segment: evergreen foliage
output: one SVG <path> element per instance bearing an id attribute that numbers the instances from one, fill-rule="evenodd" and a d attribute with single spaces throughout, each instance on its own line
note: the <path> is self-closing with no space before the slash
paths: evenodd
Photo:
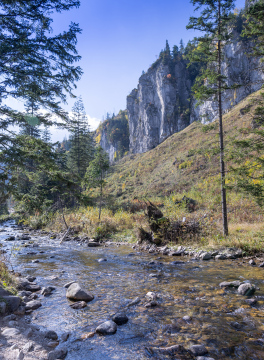
<path id="1" fill-rule="evenodd" d="M 231 21 L 235 16 L 230 12 L 234 7 L 234 0 L 191 0 L 192 4 L 196 6 L 195 10 L 200 10 L 200 17 L 191 17 L 186 29 L 195 29 L 206 34 L 196 39 L 198 43 L 197 47 L 189 55 L 189 59 L 191 63 L 200 62 L 204 64 L 200 70 L 200 74 L 196 79 L 193 88 L 195 98 L 198 100 L 198 104 L 210 99 L 218 102 L 219 121 L 220 162 L 221 184 L 222 209 L 223 225 L 223 231 L 224 235 L 228 235 L 227 207 L 226 200 L 225 174 L 224 151 L 222 116 L 222 95 L 223 91 L 229 88 L 226 77 L 222 74 L 223 54 L 223 48 L 232 37 L 232 32 L 230 28 Z"/>
<path id="2" fill-rule="evenodd" d="M 102 202 L 103 200 L 103 190 L 106 184 L 105 177 L 106 173 L 109 168 L 109 159 L 108 155 L 103 149 L 100 145 L 96 149 L 94 160 L 91 162 L 86 172 L 83 184 L 89 188 L 94 188 L 99 187 L 100 189 L 99 212 L 99 221 L 101 217 Z"/>
<path id="3" fill-rule="evenodd" d="M 264 160 L 263 156 L 264 148 L 264 131 L 263 127 L 264 123 L 264 93 L 261 93 L 261 97 L 252 115 L 253 119 L 251 131 L 244 129 L 244 135 L 250 135 L 250 137 L 239 141 L 234 138 L 234 147 L 231 153 L 231 157 L 236 165 L 232 169 L 236 179 L 235 187 L 238 191 L 242 191 L 252 196 L 260 207 L 264 207 Z M 260 69 L 264 71 L 263 65 L 264 59 L 264 1 L 262 0 L 252 4 L 247 7 L 245 27 L 242 33 L 243 37 L 250 41 L 251 46 L 249 55 L 260 58 Z"/>
<path id="4" fill-rule="evenodd" d="M 53 36 L 52 29 L 52 13 L 65 11 L 79 6 L 79 0 L 35 0 L 31 1 L 17 0 L 2 0 L 0 6 L 0 72 L 1 80 L 0 95 L 1 99 L 0 108 L 0 151 L 15 142 L 15 134 L 8 131 L 8 125 L 26 123 L 24 114 L 5 105 L 5 99 L 10 97 L 28 104 L 33 103 L 35 108 L 41 107 L 65 119 L 66 115 L 60 105 L 66 101 L 66 94 L 73 95 L 72 91 L 75 86 L 75 82 L 80 78 L 82 72 L 80 68 L 73 65 L 80 59 L 76 51 L 77 34 L 81 32 L 77 24 L 72 23 L 67 31 Z M 40 122 L 46 123 L 50 122 L 49 114 L 37 116 Z"/>
<path id="5" fill-rule="evenodd" d="M 112 118 L 101 123 L 97 130 L 97 136 L 96 138 L 99 145 L 101 141 L 101 134 L 104 132 L 106 135 L 108 142 L 114 144 L 117 149 L 116 158 L 114 159 L 119 159 L 124 156 L 125 153 L 129 151 L 129 129 L 127 113 L 128 112 L 120 110 L 118 115 L 114 116 L 113 114 Z"/>
<path id="6" fill-rule="evenodd" d="M 71 145 L 68 155 L 68 167 L 71 171 L 76 173 L 81 177 L 83 177 L 89 164 L 93 157 L 94 150 L 94 146 L 93 139 L 89 130 L 88 122 L 83 103 L 80 97 L 75 103 L 72 110 L 72 114 L 68 122 L 68 129 L 71 134 L 69 138 Z"/>

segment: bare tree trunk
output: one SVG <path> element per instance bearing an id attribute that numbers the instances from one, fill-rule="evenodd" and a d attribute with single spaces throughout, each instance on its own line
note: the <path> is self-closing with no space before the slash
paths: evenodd
<path id="1" fill-rule="evenodd" d="M 221 51 L 221 5 L 220 0 L 218 0 L 218 96 L 219 118 L 219 132 L 220 154 L 220 162 L 221 184 L 221 194 L 222 210 L 223 232 L 224 236 L 228 236 L 228 231 L 227 208 L 226 195 L 225 180 L 225 174 L 224 151 L 223 131 L 222 108 L 222 91 L 221 68 L 221 61 L 222 63 L 221 56 L 222 56 Z"/>

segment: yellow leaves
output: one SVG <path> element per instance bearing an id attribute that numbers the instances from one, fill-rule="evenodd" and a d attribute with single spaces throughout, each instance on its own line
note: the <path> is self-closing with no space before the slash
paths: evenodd
<path id="1" fill-rule="evenodd" d="M 101 134 L 98 130 L 98 134 L 95 139 L 97 144 L 100 144 L 101 140 Z"/>

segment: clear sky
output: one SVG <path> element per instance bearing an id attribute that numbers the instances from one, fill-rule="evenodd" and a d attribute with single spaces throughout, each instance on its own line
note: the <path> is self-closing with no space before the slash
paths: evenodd
<path id="1" fill-rule="evenodd" d="M 54 33 L 65 30 L 71 21 L 78 23 L 83 30 L 79 38 L 77 47 L 82 59 L 79 64 L 84 72 L 82 79 L 78 83 L 78 87 L 74 94 L 82 96 L 86 111 L 89 116 L 91 126 L 95 129 L 106 112 L 113 113 L 126 108 L 126 96 L 137 86 L 139 77 L 156 59 L 160 52 L 165 46 L 166 38 L 171 46 L 178 45 L 181 39 L 186 43 L 195 36 L 195 32 L 185 29 L 190 16 L 194 15 L 194 6 L 187 0 L 81 0 L 81 8 L 55 15 L 53 25 Z M 243 8 L 246 0 L 236 0 L 237 8 Z M 74 103 L 74 99 L 69 99 L 66 110 L 70 111 Z"/>

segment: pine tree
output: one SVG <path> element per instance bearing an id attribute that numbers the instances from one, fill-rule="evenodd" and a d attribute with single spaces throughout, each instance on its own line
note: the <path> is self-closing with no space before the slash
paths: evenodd
<path id="1" fill-rule="evenodd" d="M 94 160 L 92 161 L 87 169 L 84 180 L 84 184 L 90 188 L 100 187 L 99 214 L 99 221 L 101 217 L 102 202 L 103 200 L 103 190 L 106 183 L 105 179 L 105 175 L 107 171 L 109 168 L 109 157 L 107 153 L 106 153 L 100 145 L 96 149 Z"/>
<path id="2" fill-rule="evenodd" d="M 235 5 L 235 0 L 191 0 L 192 4 L 196 6 L 195 10 L 200 10 L 200 17 L 191 17 L 187 29 L 194 29 L 205 33 L 205 35 L 198 38 L 198 45 L 195 51 L 190 54 L 189 58 L 191 62 L 201 62 L 204 64 L 193 88 L 195 97 L 201 104 L 204 100 L 212 99 L 216 100 L 218 104 L 219 126 L 220 163 L 222 211 L 223 225 L 223 234 L 228 236 L 228 228 L 227 209 L 226 196 L 224 150 L 222 111 L 222 93 L 227 88 L 226 78 L 222 75 L 223 53 L 223 47 L 232 37 L 232 33 L 230 27 L 230 22 L 233 17 L 231 11 Z"/>
<path id="3" fill-rule="evenodd" d="M 180 43 L 180 52 L 183 56 L 184 52 L 184 48 L 185 50 L 183 41 L 181 38 Z"/>
<path id="4" fill-rule="evenodd" d="M 233 139 L 233 148 L 231 152 L 231 158 L 235 164 L 232 169 L 235 176 L 235 189 L 246 193 L 252 196 L 260 207 L 264 207 L 264 162 L 263 158 L 264 146 L 264 92 L 262 92 L 257 100 L 257 105 L 254 110 L 249 112 L 253 119 L 253 129 L 243 129 L 243 134 L 248 136 L 241 140 Z M 242 35 L 248 39 L 251 46 L 248 55 L 253 56 L 260 59 L 259 70 L 264 72 L 264 0 L 258 1 L 247 1 L 246 12 L 246 19 L 245 26 Z"/>
<path id="5" fill-rule="evenodd" d="M 49 128 L 49 126 L 48 125 L 44 125 L 44 130 L 42 132 L 42 137 L 41 135 L 42 140 L 46 143 L 49 143 L 51 140 L 51 134 Z"/>
<path id="6" fill-rule="evenodd" d="M 75 103 L 72 110 L 72 115 L 68 123 L 68 129 L 71 133 L 70 137 L 70 141 L 71 145 L 68 156 L 68 166 L 71 171 L 75 172 L 81 177 L 83 177 L 89 164 L 93 157 L 94 147 L 93 139 L 89 130 L 88 122 L 83 103 L 81 96 Z"/>
<path id="7" fill-rule="evenodd" d="M 73 64 L 80 59 L 76 49 L 77 35 L 81 31 L 75 22 L 70 25 L 69 30 L 52 36 L 52 24 L 53 18 L 52 13 L 66 11 L 79 6 L 79 0 L 34 0 L 30 1 L 18 0 L 2 0 L 0 6 L 0 73 L 1 79 L 0 96 L 1 100 L 0 107 L 0 151 L 9 147 L 15 142 L 15 135 L 7 131 L 8 125 L 24 123 L 25 121 L 23 112 L 7 107 L 4 100 L 8 98 L 13 98 L 24 103 L 32 100 L 35 106 L 46 108 L 50 113 L 54 113 L 65 119 L 65 114 L 60 104 L 66 102 L 66 94 L 73 95 L 72 91 L 75 86 L 75 82 L 80 78 L 82 70 Z M 48 123 L 49 114 L 38 116 L 40 122 Z"/>

